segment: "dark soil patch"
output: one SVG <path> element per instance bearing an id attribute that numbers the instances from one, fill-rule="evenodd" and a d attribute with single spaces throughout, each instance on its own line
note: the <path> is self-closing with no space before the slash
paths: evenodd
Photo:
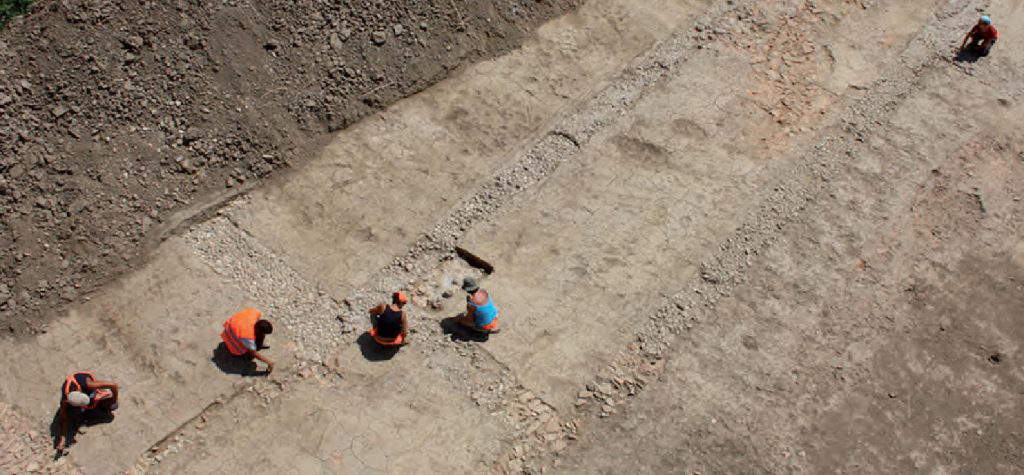
<path id="1" fill-rule="evenodd" d="M 0 27 L 3 27 L 9 20 L 18 15 L 25 13 L 28 9 L 31 3 L 31 0 L 0 0 Z"/>
<path id="2" fill-rule="evenodd" d="M 0 333 L 26 334 L 42 331 L 48 314 L 138 263 L 145 246 L 172 212 L 229 187 L 237 187 L 312 157 L 330 133 L 369 113 L 435 83 L 459 66 L 513 49 L 534 26 L 576 7 L 582 0 L 503 0 L 484 2 L 461 0 L 361 0 L 272 2 L 267 0 L 163 1 L 67 0 L 35 4 L 26 15 L 13 19 L 0 34 L 0 296 Z"/>

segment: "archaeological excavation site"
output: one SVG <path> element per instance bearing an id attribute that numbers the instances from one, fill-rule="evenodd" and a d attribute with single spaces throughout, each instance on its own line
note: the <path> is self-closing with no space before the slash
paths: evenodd
<path id="1" fill-rule="evenodd" d="M 1004 0 L 0 0 L 0 474 L 894 474 L 1024 474 L 1024 1 Z"/>

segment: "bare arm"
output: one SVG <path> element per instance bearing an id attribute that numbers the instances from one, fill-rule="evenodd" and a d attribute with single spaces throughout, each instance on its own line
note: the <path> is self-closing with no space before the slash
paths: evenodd
<path id="1" fill-rule="evenodd" d="M 972 26 L 972 29 L 968 32 L 964 38 L 961 46 L 960 49 L 963 49 L 967 44 L 969 40 L 973 35 L 975 31 L 975 30 Z"/>
<path id="2" fill-rule="evenodd" d="M 253 356 L 257 359 L 263 362 L 267 365 L 267 373 L 272 372 L 274 366 L 273 362 L 261 354 L 257 351 L 253 351 Z"/>
<path id="3" fill-rule="evenodd" d="M 58 416 L 59 422 L 59 431 L 56 442 L 56 450 L 61 451 L 64 449 L 66 436 L 68 427 L 68 418 L 66 406 L 65 402 L 61 402 Z"/>
<path id="4" fill-rule="evenodd" d="M 407 313 L 403 311 L 402 313 L 401 324 L 402 328 L 401 330 L 401 334 L 404 340 L 407 340 L 408 336 L 408 324 Z"/>
<path id="5" fill-rule="evenodd" d="M 475 305 L 482 305 L 487 303 L 489 296 L 486 292 L 481 290 L 480 293 L 477 293 L 467 296 L 467 306 L 466 315 L 471 317 L 475 317 Z M 478 298 L 482 292 L 482 298 Z"/>
<path id="6" fill-rule="evenodd" d="M 118 385 L 112 381 L 104 380 L 91 380 L 87 385 L 87 391 L 93 391 L 101 389 L 110 389 L 112 394 L 113 399 L 114 403 L 118 401 Z"/>
<path id="7" fill-rule="evenodd" d="M 377 317 L 383 313 L 386 306 L 386 304 L 381 304 L 376 306 L 369 309 L 368 311 L 370 316 L 370 320 L 371 326 L 376 326 L 377 322 Z"/>

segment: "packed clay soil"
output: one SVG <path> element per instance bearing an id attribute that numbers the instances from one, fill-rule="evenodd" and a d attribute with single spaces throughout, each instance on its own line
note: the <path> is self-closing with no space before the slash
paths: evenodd
<path id="1" fill-rule="evenodd" d="M 148 247 L 174 230 L 177 217 L 197 212 L 190 205 L 236 194 L 258 179 L 313 157 L 330 132 L 441 80 L 460 66 L 513 49 L 537 24 L 577 7 L 579 0 L 497 1 L 438 0 L 252 1 L 152 1 L 68 0 L 38 3 L 30 13 L 11 22 L 0 34 L 0 231 L 0 332 L 20 335 L 43 332 L 51 309 L 79 298 L 140 260 Z"/>

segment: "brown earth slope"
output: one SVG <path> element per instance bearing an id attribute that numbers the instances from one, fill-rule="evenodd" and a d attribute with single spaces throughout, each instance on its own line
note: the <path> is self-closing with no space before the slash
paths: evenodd
<path id="1" fill-rule="evenodd" d="M 251 181 L 314 156 L 327 133 L 442 79 L 458 66 L 514 48 L 529 29 L 578 5 L 580 0 L 559 0 L 474 2 L 465 0 L 337 1 L 140 1 L 66 0 L 42 3 L 0 32 L 0 317 L 1 333 L 25 334 L 44 331 L 48 309 L 79 296 L 128 268 L 147 247 L 173 227 L 172 213 L 213 194 L 244 189 Z"/>

